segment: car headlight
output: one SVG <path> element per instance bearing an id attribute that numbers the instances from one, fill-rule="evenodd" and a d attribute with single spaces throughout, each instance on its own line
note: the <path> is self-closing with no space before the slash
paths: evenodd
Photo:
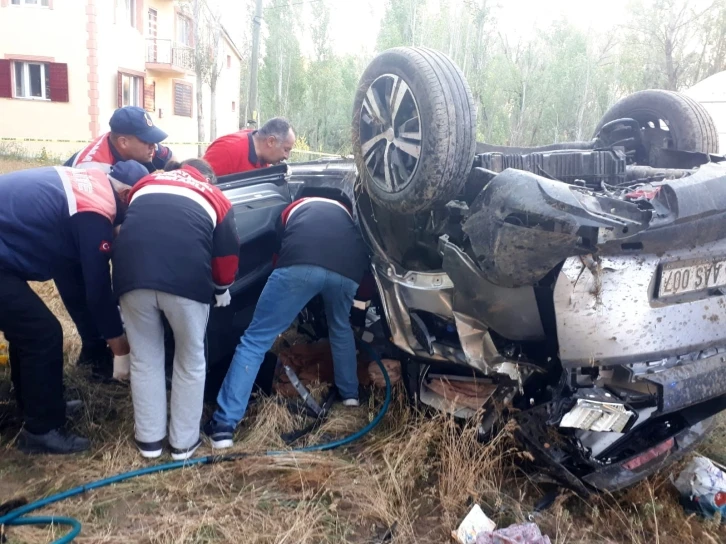
<path id="1" fill-rule="evenodd" d="M 635 414 L 629 410 L 622 404 L 602 402 L 582 399 L 578 399 L 576 404 L 562 419 L 560 423 L 560 427 L 576 428 L 584 430 L 600 432 L 622 432 Z"/>

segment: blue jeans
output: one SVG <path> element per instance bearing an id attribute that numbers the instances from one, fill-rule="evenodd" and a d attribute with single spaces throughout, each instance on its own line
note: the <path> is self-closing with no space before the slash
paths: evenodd
<path id="1" fill-rule="evenodd" d="M 216 423 L 234 428 L 244 416 L 256 376 L 265 356 L 279 335 L 289 327 L 299 313 L 314 296 L 322 294 L 328 325 L 334 365 L 335 383 L 343 399 L 358 398 L 357 360 L 354 337 L 349 321 L 349 317 L 358 285 L 355 281 L 321 267 L 310 265 L 298 265 L 274 270 L 269 278 L 258 301 L 251 324 L 241 338 L 217 399 L 218 408 L 213 417 Z"/>

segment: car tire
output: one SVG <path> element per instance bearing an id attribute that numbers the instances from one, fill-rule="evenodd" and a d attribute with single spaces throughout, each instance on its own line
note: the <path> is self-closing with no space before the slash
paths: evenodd
<path id="1" fill-rule="evenodd" d="M 639 122 L 642 127 L 652 120 L 662 120 L 667 122 L 673 148 L 684 151 L 716 154 L 719 150 L 719 141 L 717 129 L 712 118 L 702 105 L 691 98 L 676 92 L 664 90 L 645 90 L 630 95 L 620 100 L 609 109 L 600 121 L 595 131 L 596 136 L 605 124 L 618 119 L 631 118 Z"/>
<path id="2" fill-rule="evenodd" d="M 397 213 L 412 214 L 426 210 L 438 203 L 446 203 L 460 192 L 471 168 L 476 144 L 476 109 L 470 89 L 461 71 L 446 55 L 428 48 L 401 47 L 388 50 L 378 55 L 367 67 L 360 80 L 354 103 L 353 122 L 353 149 L 363 187 L 377 204 Z"/>

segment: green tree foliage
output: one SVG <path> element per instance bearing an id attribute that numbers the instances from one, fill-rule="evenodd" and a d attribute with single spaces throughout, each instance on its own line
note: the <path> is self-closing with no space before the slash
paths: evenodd
<path id="1" fill-rule="evenodd" d="M 605 110 L 622 96 L 645 88 L 683 89 L 712 74 L 726 69 L 726 0 L 633 0 L 616 28 L 601 32 L 586 31 L 563 19 L 515 39 L 497 25 L 497 8 L 495 0 L 387 0 L 379 32 L 370 38 L 378 52 L 396 46 L 428 46 L 448 54 L 465 73 L 478 108 L 478 139 L 489 143 L 522 146 L 588 139 Z M 330 0 L 302 3 L 297 0 L 268 0 L 264 12 L 265 26 L 259 88 L 262 119 L 278 115 L 289 117 L 311 150 L 341 153 L 350 153 L 352 104 L 359 78 L 370 58 L 337 55 L 331 44 Z M 311 24 L 303 29 L 303 9 L 312 10 Z M 246 103 L 246 80 L 244 76 L 242 102 Z"/>

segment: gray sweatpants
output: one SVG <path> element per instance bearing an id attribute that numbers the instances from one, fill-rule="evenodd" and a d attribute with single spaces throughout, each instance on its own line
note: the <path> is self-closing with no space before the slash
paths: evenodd
<path id="1" fill-rule="evenodd" d="M 175 344 L 170 412 L 169 439 L 170 447 L 182 449 L 192 447 L 199 438 L 199 430 L 202 413 L 206 368 L 204 352 L 204 340 L 210 305 L 154 290 L 134 290 L 120 297 L 120 304 L 131 351 L 131 389 L 133 402 L 136 440 L 143 442 L 154 442 L 166 438 L 167 416 L 164 335 L 162 320 L 162 312 L 166 317 L 174 334 Z"/>

